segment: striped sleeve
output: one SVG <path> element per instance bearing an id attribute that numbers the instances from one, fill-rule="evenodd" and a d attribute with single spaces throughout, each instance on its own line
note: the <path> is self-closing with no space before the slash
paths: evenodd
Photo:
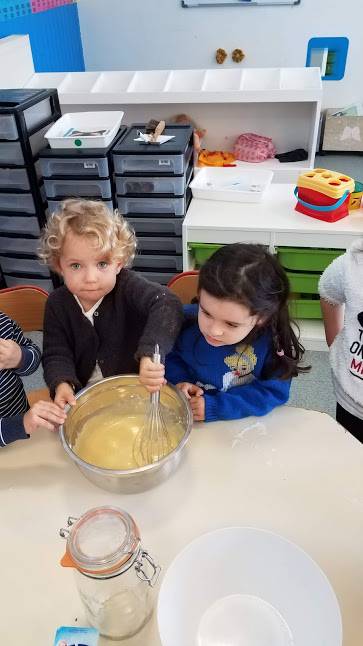
<path id="1" fill-rule="evenodd" d="M 26 432 L 24 428 L 23 419 L 23 414 L 19 415 L 13 415 L 15 416 L 0 419 L 0 449 L 7 445 L 17 440 L 23 439 L 27 439 L 29 437 Z"/>
<path id="2" fill-rule="evenodd" d="M 20 376 L 24 376 L 32 374 L 36 371 L 40 364 L 41 358 L 41 351 L 29 338 L 25 337 L 19 325 L 10 319 L 13 331 L 12 340 L 20 346 L 22 352 L 23 358 L 21 365 L 15 372 Z"/>

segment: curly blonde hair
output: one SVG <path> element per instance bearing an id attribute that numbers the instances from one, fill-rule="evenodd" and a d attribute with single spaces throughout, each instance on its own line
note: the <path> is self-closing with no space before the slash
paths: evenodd
<path id="1" fill-rule="evenodd" d="M 46 225 L 41 234 L 39 256 L 45 263 L 57 271 L 63 243 L 70 233 L 77 236 L 88 236 L 93 243 L 93 248 L 111 262 L 124 262 L 124 266 L 129 265 L 134 257 L 136 246 L 136 239 L 132 230 L 117 209 L 112 214 L 103 202 L 84 199 L 66 199 L 61 203 L 60 208 L 49 217 Z"/>

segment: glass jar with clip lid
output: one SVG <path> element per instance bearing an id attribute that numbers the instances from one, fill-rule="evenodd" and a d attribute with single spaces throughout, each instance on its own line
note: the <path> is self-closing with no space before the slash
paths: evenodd
<path id="1" fill-rule="evenodd" d="M 150 555 L 142 548 L 137 525 L 128 513 L 115 507 L 104 506 L 92 509 L 78 518 L 68 517 L 68 528 L 60 529 L 60 535 L 67 540 L 66 552 L 61 561 L 61 566 L 74 568 L 77 588 L 85 608 L 87 619 L 92 626 L 98 629 L 101 635 L 113 639 L 123 639 L 135 635 L 146 623 L 151 615 L 153 604 L 151 590 L 155 585 L 160 572 L 160 567 L 156 565 Z"/>

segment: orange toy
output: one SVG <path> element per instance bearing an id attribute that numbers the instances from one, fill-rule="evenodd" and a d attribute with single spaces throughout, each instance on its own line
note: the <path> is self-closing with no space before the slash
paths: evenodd
<path id="1" fill-rule="evenodd" d="M 202 150 L 199 156 L 198 167 L 217 167 L 236 166 L 235 162 L 236 160 L 232 153 L 219 151 L 215 151 L 211 152 L 206 150 Z"/>

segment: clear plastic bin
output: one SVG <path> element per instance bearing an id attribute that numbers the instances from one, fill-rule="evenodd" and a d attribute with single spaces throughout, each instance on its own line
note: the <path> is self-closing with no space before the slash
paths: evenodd
<path id="1" fill-rule="evenodd" d="M 30 190 L 29 178 L 26 169 L 20 169 L 0 168 L 0 190 L 3 189 L 7 190 L 8 189 L 24 191 Z"/>
<path id="2" fill-rule="evenodd" d="M 49 278 L 50 276 L 49 268 L 41 263 L 37 258 L 13 258 L 4 256 L 0 256 L 0 264 L 1 268 L 4 273 L 11 273 L 15 272 L 22 273 L 28 273 L 40 275 Z"/>
<path id="3" fill-rule="evenodd" d="M 7 287 L 14 287 L 26 285 L 30 285 L 38 287 L 48 292 L 52 292 L 54 288 L 53 284 L 51 279 L 41 278 L 43 277 L 35 278 L 21 277 L 4 273 L 4 276 Z"/>
<path id="4" fill-rule="evenodd" d="M 52 113 L 50 98 L 48 98 L 24 110 L 25 122 L 28 130 L 29 130 L 39 125 L 50 117 Z M 15 118 L 13 114 L 2 114 L 0 117 L 0 139 L 11 140 L 15 140 L 19 138 Z"/>
<path id="5" fill-rule="evenodd" d="M 21 166 L 24 165 L 24 158 L 20 142 L 0 142 L 0 164 L 5 164 Z M 29 138 L 30 145 L 33 155 L 36 156 L 45 144 L 44 134 L 49 129 L 46 127 L 37 132 Z"/>
<path id="6" fill-rule="evenodd" d="M 135 268 L 139 268 L 151 270 L 168 270 L 177 272 L 181 272 L 183 268 L 183 260 L 182 256 L 171 256 L 157 255 L 137 254 L 134 258 L 132 266 Z"/>
<path id="7" fill-rule="evenodd" d="M 183 176 L 167 177 L 138 177 L 116 176 L 115 175 L 116 191 L 119 195 L 136 194 L 143 194 L 147 195 L 151 193 L 162 194 L 169 194 L 177 196 L 183 196 L 186 188 L 186 179 L 185 174 Z"/>
<path id="8" fill-rule="evenodd" d="M 0 193 L 0 211 L 16 212 L 31 213 L 35 213 L 35 207 L 33 197 L 31 193 L 22 194 L 10 193 Z"/>
<path id="9" fill-rule="evenodd" d="M 177 216 L 185 216 L 187 205 L 187 201 L 185 197 L 175 198 L 153 198 L 141 197 L 137 198 L 117 196 L 118 208 L 122 214 L 151 214 L 169 214 Z"/>
<path id="10" fill-rule="evenodd" d="M 147 217 L 127 217 L 126 219 L 133 228 L 137 235 L 154 235 L 158 236 L 162 235 L 169 236 L 182 236 L 182 229 L 183 219 L 179 218 L 169 218 L 163 217 L 159 218 Z"/>
<path id="11" fill-rule="evenodd" d="M 143 271 L 139 271 L 136 267 L 134 270 L 141 274 L 143 277 L 152 282 L 155 282 L 163 285 L 167 285 L 175 276 L 178 272 L 173 272 Z"/>
<path id="12" fill-rule="evenodd" d="M 43 176 L 49 178 L 56 176 L 96 176 L 102 178 L 109 178 L 109 166 L 107 158 L 69 158 L 69 159 L 60 157 L 58 158 L 41 158 L 40 160 Z"/>
<path id="13" fill-rule="evenodd" d="M 150 155 L 114 154 L 113 156 L 115 173 L 121 175 L 129 175 L 135 173 L 154 173 L 157 175 L 168 173 L 167 174 L 181 175 L 185 172 L 191 156 L 193 148 L 189 146 L 184 153 L 177 155 Z"/>
<path id="14" fill-rule="evenodd" d="M 112 197 L 111 181 L 108 179 L 100 180 L 88 178 L 84 180 L 72 180 L 68 179 L 60 180 L 45 179 L 44 182 L 46 193 L 48 198 L 63 197 L 99 197 L 107 199 Z"/>
<path id="15" fill-rule="evenodd" d="M 139 237 L 137 243 L 137 249 L 145 253 L 172 254 L 182 254 L 182 238 L 173 237 L 169 238 L 165 237 L 150 237 Z"/>
<path id="16" fill-rule="evenodd" d="M 32 235 L 36 236 L 40 236 L 40 229 L 37 217 L 29 217 L 7 216 L 0 215 L 0 232 L 5 233 L 19 233 Z"/>
<path id="17" fill-rule="evenodd" d="M 60 210 L 62 202 L 62 200 L 53 200 L 47 199 L 50 214 Z M 114 206 L 112 200 L 102 200 L 103 204 L 113 213 L 114 209 Z M 95 202 L 96 201 L 100 201 L 98 197 L 94 197 Z"/>
<path id="18" fill-rule="evenodd" d="M 0 254 L 9 253 L 29 254 L 33 256 L 37 254 L 37 249 L 39 242 L 38 238 L 32 238 L 12 237 L 8 236 L 0 235 Z"/>

